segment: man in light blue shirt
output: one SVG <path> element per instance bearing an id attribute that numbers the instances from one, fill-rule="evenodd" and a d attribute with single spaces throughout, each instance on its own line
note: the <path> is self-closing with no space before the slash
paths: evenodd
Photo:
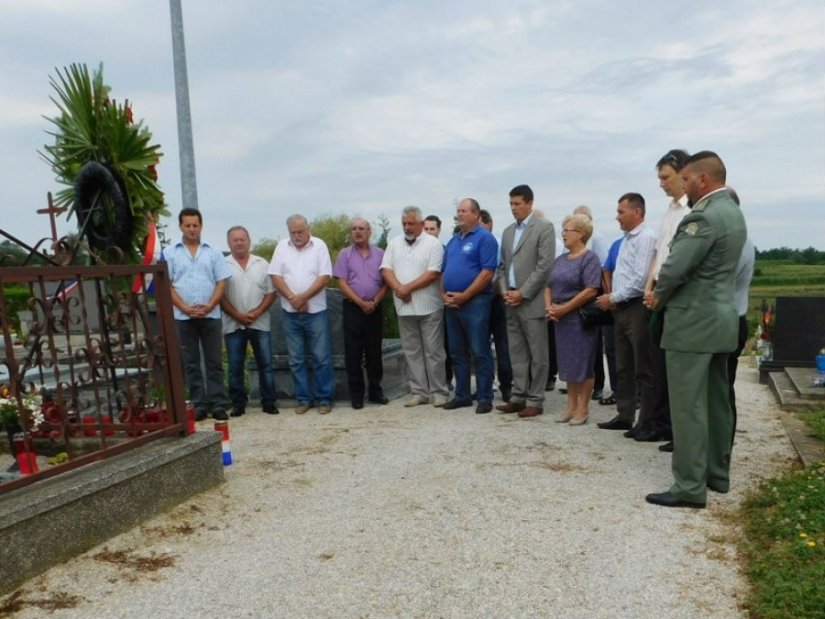
<path id="1" fill-rule="evenodd" d="M 228 420 L 226 411 L 228 400 L 224 385 L 221 354 L 222 336 L 222 326 L 220 302 L 225 290 L 226 280 L 232 276 L 221 252 L 206 242 L 201 240 L 202 218 L 200 211 L 192 208 L 183 208 L 179 214 L 179 224 L 183 238 L 163 252 L 163 259 L 167 262 L 172 288 L 175 320 L 183 355 L 185 376 L 190 398 L 198 421 L 205 420 L 210 409 L 215 420 Z M 201 369 L 200 348 L 204 350 L 205 380 Z"/>
<path id="2" fill-rule="evenodd" d="M 632 438 L 638 429 L 647 428 L 652 421 L 654 391 L 652 370 L 649 351 L 649 324 L 650 313 L 644 306 L 642 302 L 648 268 L 655 251 L 656 235 L 645 222 L 645 200 L 639 193 L 627 193 L 620 198 L 617 209 L 617 219 L 626 236 L 620 246 L 612 281 L 612 291 L 598 297 L 596 301 L 602 310 L 613 310 L 618 384 L 615 394 L 618 415 L 611 420 L 597 424 L 601 429 L 630 431 L 635 417 L 637 382 L 641 389 L 641 408 L 638 422 L 639 428 L 627 433 L 625 437 Z"/>

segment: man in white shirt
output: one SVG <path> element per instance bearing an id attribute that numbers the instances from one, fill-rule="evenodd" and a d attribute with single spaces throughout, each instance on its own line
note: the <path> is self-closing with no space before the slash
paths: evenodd
<path id="1" fill-rule="evenodd" d="M 681 221 L 690 211 L 681 176 L 681 171 L 690 156 L 685 150 L 673 149 L 660 158 L 656 165 L 659 185 L 671 200 L 660 224 L 655 254 L 650 266 L 644 294 L 651 292 L 655 287 L 661 267 L 669 255 L 671 242 Z M 651 360 L 655 393 L 653 418 L 650 426 L 633 433 L 633 438 L 638 441 L 655 441 L 664 440 L 669 442 L 659 448 L 663 451 L 672 451 L 672 432 L 665 356 L 665 351 L 651 339 Z"/>
<path id="2" fill-rule="evenodd" d="M 331 339 L 326 300 L 326 286 L 333 274 L 329 251 L 324 241 L 311 235 L 307 221 L 302 215 L 294 214 L 287 219 L 289 238 L 278 243 L 268 270 L 274 285 L 280 296 L 283 323 L 289 358 L 289 363 L 295 386 L 295 394 L 298 404 L 296 414 L 304 414 L 317 402 L 320 415 L 331 412 L 334 386 L 331 350 Z M 310 388 L 305 347 L 307 340 L 310 345 L 314 378 L 312 392 Z"/>
<path id="3" fill-rule="evenodd" d="M 224 340 L 227 350 L 229 397 L 233 407 L 231 417 L 244 415 L 248 398 L 244 384 L 244 367 L 248 345 L 252 347 L 258 372 L 260 396 L 263 412 L 277 415 L 275 384 L 271 350 L 271 327 L 269 309 L 275 299 L 275 289 L 267 272 L 269 264 L 262 258 L 250 253 L 251 241 L 247 229 L 242 226 L 234 226 L 227 231 L 227 240 L 231 253 L 225 260 L 233 276 L 227 281 L 225 293 L 221 300 Z"/>
<path id="4" fill-rule="evenodd" d="M 411 396 L 404 405 L 410 407 L 432 402 L 434 406 L 441 407 L 447 402 L 448 390 L 445 375 L 445 364 L 443 303 L 440 295 L 439 284 L 444 251 L 443 247 L 437 238 L 429 234 L 424 234 L 424 219 L 420 208 L 409 206 L 402 210 L 402 226 L 404 234 L 391 240 L 384 254 L 381 271 L 386 283 L 393 293 L 402 345 L 409 368 Z"/>

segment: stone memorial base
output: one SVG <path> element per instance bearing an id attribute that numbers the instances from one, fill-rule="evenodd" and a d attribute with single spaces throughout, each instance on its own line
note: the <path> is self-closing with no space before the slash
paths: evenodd
<path id="1" fill-rule="evenodd" d="M 197 432 L 186 437 L 160 439 L 136 449 L 62 474 L 0 496 L 0 537 L 3 541 L 3 559 L 0 563 L 0 595 L 7 593 L 19 584 L 58 563 L 67 560 L 200 492 L 222 483 L 224 479 L 220 434 L 215 432 Z"/>

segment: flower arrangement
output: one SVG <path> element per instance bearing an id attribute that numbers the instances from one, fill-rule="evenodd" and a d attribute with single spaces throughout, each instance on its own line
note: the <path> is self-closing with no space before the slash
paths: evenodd
<path id="1" fill-rule="evenodd" d="M 77 214 L 79 226 L 85 216 L 83 196 L 88 192 L 84 188 L 98 183 L 100 170 L 108 170 L 115 178 L 114 198 L 111 191 L 101 192 L 102 208 L 93 212 L 87 234 L 91 245 L 101 250 L 115 245 L 122 249 L 128 262 L 139 263 L 151 223 L 156 223 L 161 215 L 169 215 L 163 193 L 157 183 L 157 165 L 162 155 L 159 145 L 152 143 L 152 134 L 142 121 L 135 122 L 132 108 L 128 100 L 122 103 L 110 98 L 110 87 L 104 83 L 102 65 L 92 74 L 85 65 L 73 64 L 49 80 L 57 96 L 52 98 L 60 114 L 46 119 L 53 125 L 54 144 L 45 146 L 45 152 L 39 153 L 51 167 L 59 182 L 67 186 L 56 194 L 56 205 L 71 207 L 70 213 Z M 80 174 L 91 161 L 100 165 L 88 170 L 81 181 Z"/>
<path id="2" fill-rule="evenodd" d="M 18 424 L 28 431 L 35 430 L 44 422 L 45 418 L 42 409 L 42 396 L 37 393 L 26 393 L 19 398 L 12 395 L 6 387 L 1 387 L 0 392 L 0 422 L 3 426 L 8 427 Z M 21 411 L 23 414 L 21 420 Z"/>

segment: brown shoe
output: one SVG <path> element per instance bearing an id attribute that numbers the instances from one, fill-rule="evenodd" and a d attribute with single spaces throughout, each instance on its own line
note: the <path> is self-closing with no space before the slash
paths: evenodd
<path id="1" fill-rule="evenodd" d="M 530 406 L 526 407 L 518 413 L 518 416 L 522 418 L 533 417 L 543 414 L 543 409 L 538 407 Z"/>
<path id="2" fill-rule="evenodd" d="M 525 409 L 525 403 L 521 402 L 511 402 L 504 403 L 497 406 L 496 407 L 497 410 L 503 413 L 517 413 Z"/>
<path id="3" fill-rule="evenodd" d="M 332 409 L 331 405 L 319 405 L 318 410 L 319 414 L 329 414 L 332 410 Z"/>
<path id="4" fill-rule="evenodd" d="M 299 403 L 299 404 L 295 409 L 295 413 L 298 414 L 305 414 L 310 408 L 309 404 L 303 403 Z"/>

